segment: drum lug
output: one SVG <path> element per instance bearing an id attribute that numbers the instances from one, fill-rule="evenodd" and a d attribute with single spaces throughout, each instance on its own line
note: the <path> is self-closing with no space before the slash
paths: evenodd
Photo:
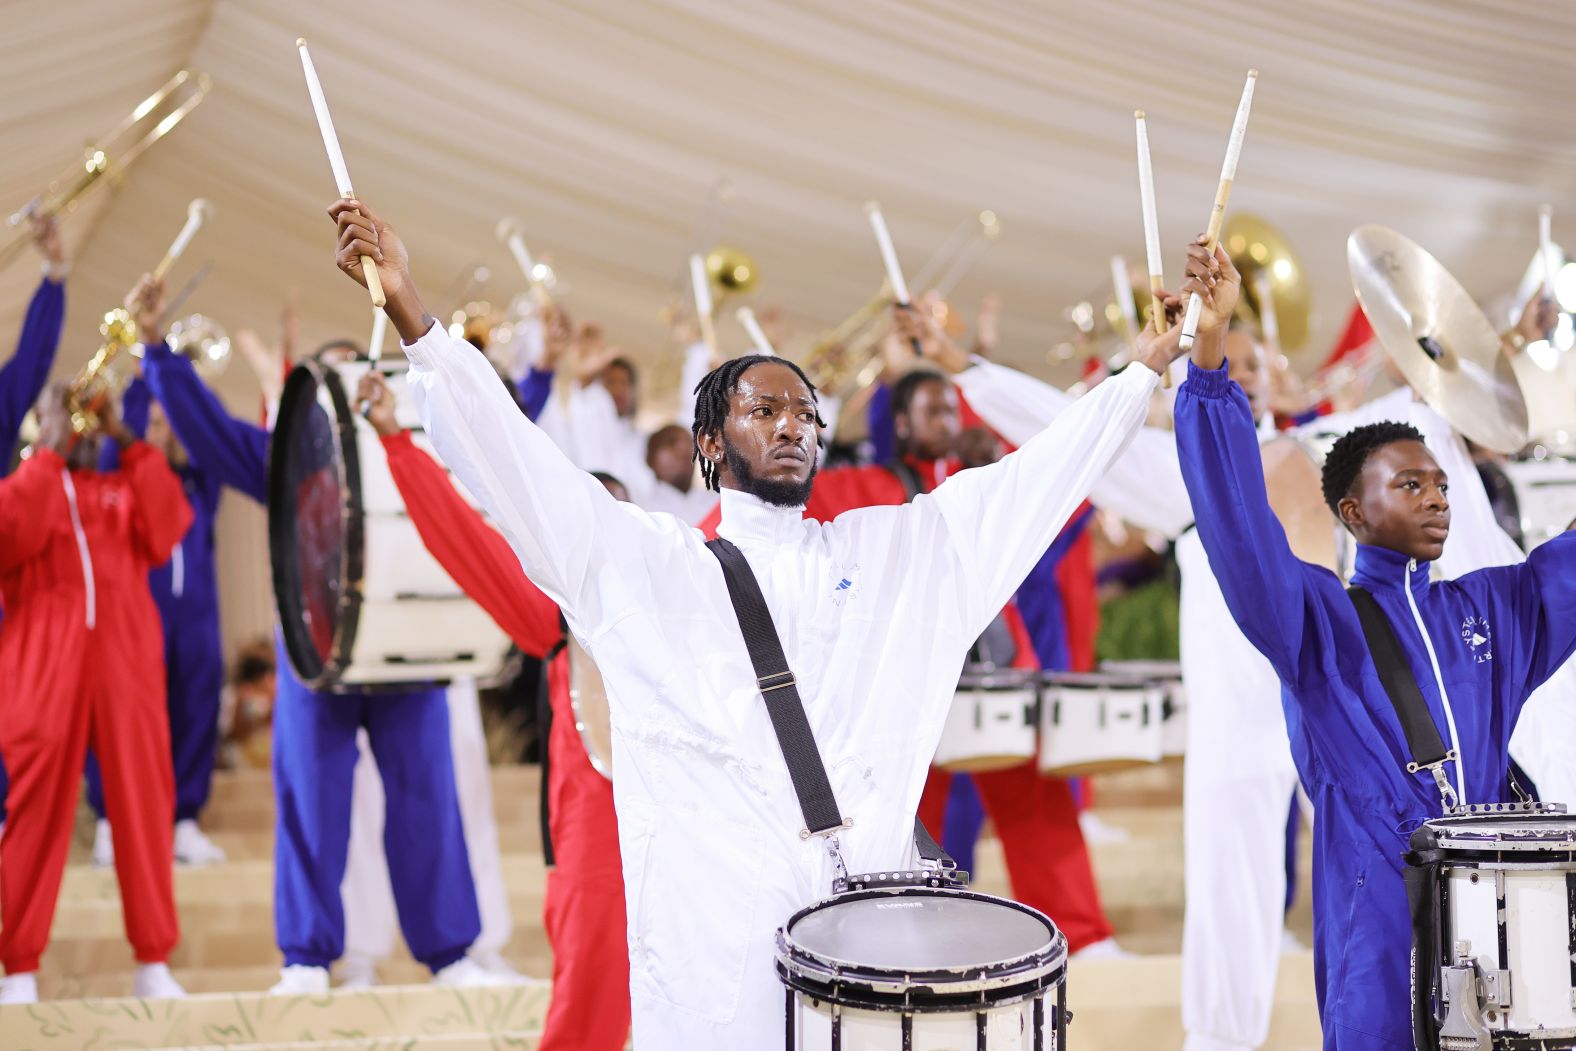
<path id="1" fill-rule="evenodd" d="M 1465 954 L 1463 946 L 1457 945 L 1456 964 L 1443 970 L 1444 995 L 1449 1006 L 1444 1022 L 1440 1029 L 1440 1048 L 1444 1051 L 1492 1051 L 1491 1033 L 1482 1019 L 1481 1010 L 1483 1002 L 1484 982 L 1475 960 Z"/>

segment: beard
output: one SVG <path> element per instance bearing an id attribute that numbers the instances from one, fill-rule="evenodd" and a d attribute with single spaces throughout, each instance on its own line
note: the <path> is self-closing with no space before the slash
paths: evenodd
<path id="1" fill-rule="evenodd" d="M 805 505 L 811 492 L 815 476 L 819 466 L 818 448 L 811 450 L 812 464 L 809 475 L 801 482 L 776 481 L 759 477 L 753 472 L 747 459 L 739 448 L 724 435 L 723 440 L 725 463 L 740 489 L 773 506 L 784 508 L 799 508 Z"/>

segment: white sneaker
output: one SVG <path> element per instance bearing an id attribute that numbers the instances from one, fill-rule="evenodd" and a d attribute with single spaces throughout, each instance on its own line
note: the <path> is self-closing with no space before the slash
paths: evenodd
<path id="1" fill-rule="evenodd" d="M 204 834 L 193 819 L 185 819 L 176 822 L 174 829 L 174 856 L 177 863 L 189 866 L 201 866 L 220 863 L 226 861 L 226 853 Z"/>
<path id="2" fill-rule="evenodd" d="M 492 987 L 513 984 L 510 980 L 491 972 L 470 958 L 465 957 L 433 974 L 432 984 L 436 986 L 456 988 Z"/>
<path id="3" fill-rule="evenodd" d="M 281 980 L 268 990 L 268 995 L 322 995 L 328 993 L 330 985 L 329 972 L 327 968 L 308 965 L 288 965 L 281 969 Z"/>
<path id="4" fill-rule="evenodd" d="M 1126 829 L 1109 824 L 1091 810 L 1084 810 L 1079 815 L 1080 828 L 1086 842 L 1090 844 L 1106 844 L 1128 842 L 1131 838 L 1131 833 Z"/>
<path id="5" fill-rule="evenodd" d="M 356 955 L 347 955 L 339 961 L 340 989 L 368 989 L 380 985 L 380 979 L 374 961 L 368 957 Z"/>
<path id="6" fill-rule="evenodd" d="M 111 829 L 107 819 L 99 819 L 96 824 L 95 835 L 92 854 L 92 863 L 94 867 L 103 868 L 114 867 L 114 854 Z"/>
<path id="7" fill-rule="evenodd" d="M 1136 954 L 1121 948 L 1113 936 L 1090 944 L 1071 954 L 1070 959 L 1083 961 L 1094 960 L 1118 960 L 1135 958 Z"/>
<path id="8" fill-rule="evenodd" d="M 0 977 L 0 1005 L 16 1005 L 37 1003 L 38 997 L 35 972 L 25 972 Z"/>
<path id="9" fill-rule="evenodd" d="M 512 966 L 496 949 L 487 949 L 479 950 L 473 949 L 468 957 L 490 974 L 494 975 L 510 983 L 522 983 L 527 981 L 526 977 Z"/>
<path id="10" fill-rule="evenodd" d="M 132 996 L 143 999 L 166 999 L 185 998 L 187 994 L 183 987 L 175 979 L 165 963 L 139 965 L 135 972 Z"/>
<path id="11" fill-rule="evenodd" d="M 1282 955 L 1303 953 L 1309 950 L 1294 933 L 1288 928 L 1283 930 L 1281 950 Z"/>

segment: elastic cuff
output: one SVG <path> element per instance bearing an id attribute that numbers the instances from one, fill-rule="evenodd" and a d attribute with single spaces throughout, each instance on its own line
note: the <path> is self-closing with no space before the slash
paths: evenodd
<path id="1" fill-rule="evenodd" d="M 440 971 L 466 957 L 471 946 L 466 946 L 458 949 L 447 951 L 441 954 L 432 956 L 419 961 L 435 975 Z"/>
<path id="2" fill-rule="evenodd" d="M 1195 396 L 1204 397 L 1225 397 L 1231 386 L 1228 369 L 1228 362 L 1224 360 L 1218 369 L 1210 370 L 1198 367 L 1193 361 L 1189 360 L 1188 364 L 1186 385 Z"/>
<path id="3" fill-rule="evenodd" d="M 284 951 L 284 966 L 299 966 L 320 968 L 325 970 L 329 969 L 333 961 L 322 956 L 297 952 Z"/>
<path id="4" fill-rule="evenodd" d="M 433 364 L 433 357 L 447 350 L 448 337 L 442 326 L 435 319 L 430 328 L 415 343 L 400 343 L 411 363 L 417 366 L 430 369 Z"/>
<path id="5" fill-rule="evenodd" d="M 134 951 L 134 959 L 140 965 L 148 965 L 167 964 L 172 947 L 161 950 L 155 950 L 146 952 L 140 951 Z"/>
<path id="6" fill-rule="evenodd" d="M 13 976 L 38 972 L 40 962 L 40 956 L 36 954 L 28 956 L 21 956 L 5 961 L 3 965 L 4 975 Z"/>
<path id="7" fill-rule="evenodd" d="M 390 435 L 379 435 L 379 439 L 387 452 L 402 448 L 414 448 L 411 431 L 400 431 Z"/>

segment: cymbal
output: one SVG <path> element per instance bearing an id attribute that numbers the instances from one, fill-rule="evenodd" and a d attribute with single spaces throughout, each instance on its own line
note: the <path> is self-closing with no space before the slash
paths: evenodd
<path id="1" fill-rule="evenodd" d="M 1370 224 L 1353 231 L 1348 240 L 1348 264 L 1358 298 L 1381 344 L 1416 393 L 1462 434 L 1481 446 L 1507 455 L 1522 449 L 1529 437 L 1527 405 L 1510 360 L 1502 353 L 1499 334 L 1459 282 L 1425 249 L 1391 229 Z"/>

